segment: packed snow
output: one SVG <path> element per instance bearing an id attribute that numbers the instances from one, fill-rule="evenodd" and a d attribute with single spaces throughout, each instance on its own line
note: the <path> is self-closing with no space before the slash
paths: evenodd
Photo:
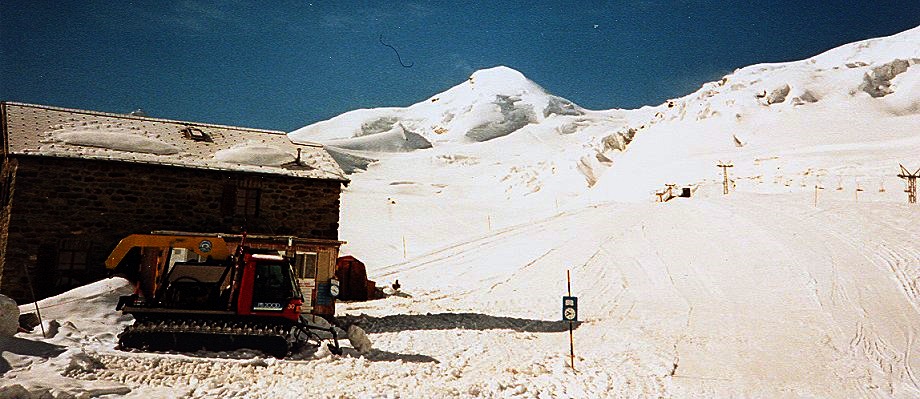
<path id="1" fill-rule="evenodd" d="M 227 149 L 216 152 L 214 158 L 223 162 L 261 166 L 279 166 L 288 163 L 295 162 L 295 156 L 284 150 L 274 146 L 268 145 L 253 141 L 239 144 Z"/>
<path id="2" fill-rule="evenodd" d="M 95 129 L 81 128 L 79 129 L 64 130 L 53 135 L 54 139 L 69 145 L 97 147 L 115 150 L 163 155 L 179 154 L 179 148 L 168 143 L 140 134 L 129 129 L 115 128 L 99 128 Z"/>
<path id="3" fill-rule="evenodd" d="M 114 311 L 117 296 L 133 290 L 126 281 L 112 278 L 39 302 L 45 327 L 4 340 L 0 395 L 159 397 L 573 397 L 629 397 L 912 398 L 920 396 L 918 334 L 920 330 L 920 205 L 907 205 L 898 165 L 920 168 L 920 27 L 897 35 L 850 44 L 799 62 L 756 65 L 741 69 L 686 96 L 637 110 L 587 110 L 551 94 L 506 66 L 479 71 L 466 82 L 410 107 L 358 110 L 291 132 L 293 141 L 321 141 L 352 176 L 342 198 L 340 238 L 349 241 L 342 249 L 367 263 L 369 277 L 382 286 L 400 283 L 384 300 L 338 304 L 337 313 L 345 326 L 361 326 L 366 337 L 354 330 L 341 357 L 319 346 L 280 361 L 257 353 L 140 353 L 115 350 L 116 335 L 132 320 Z M 575 368 L 569 365 L 569 325 L 560 321 L 567 271 L 571 271 L 573 294 L 579 297 L 579 322 L 574 325 Z M 671 183 L 693 188 L 692 197 L 657 203 L 655 194 Z M 730 195 L 723 195 L 721 162 L 730 162 Z M 20 313 L 34 312 L 35 304 L 21 304 Z"/>

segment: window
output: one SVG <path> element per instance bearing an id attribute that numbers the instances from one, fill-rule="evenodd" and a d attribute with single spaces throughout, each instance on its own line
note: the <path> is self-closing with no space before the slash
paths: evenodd
<path id="1" fill-rule="evenodd" d="M 261 192 L 262 182 L 260 178 L 250 178 L 252 177 L 233 181 L 229 181 L 224 185 L 221 203 L 221 211 L 223 216 L 234 216 L 246 219 L 257 217 L 260 215 L 261 201 Z"/>
<path id="2" fill-rule="evenodd" d="M 235 214 L 237 216 L 250 217 L 257 217 L 259 214 L 259 209 L 261 193 L 261 190 L 257 188 L 245 188 L 239 187 L 236 189 Z"/>
<path id="3" fill-rule="evenodd" d="M 252 296 L 252 310 L 263 311 L 279 311 L 283 310 L 289 299 L 293 297 L 295 292 L 295 287 L 288 277 L 289 269 L 289 265 L 277 263 L 262 263 L 256 265 L 253 293 Z"/>
<path id="4" fill-rule="evenodd" d="M 81 271 L 86 270 L 86 263 L 87 253 L 86 249 L 73 247 L 71 248 L 63 248 L 59 251 L 58 264 L 58 269 L 62 271 Z"/>
<path id="5" fill-rule="evenodd" d="M 294 267 L 297 278 L 315 279 L 316 277 L 317 261 L 318 257 L 317 253 L 309 252 L 297 252 L 295 256 L 295 263 Z"/>
<path id="6" fill-rule="evenodd" d="M 58 251 L 56 270 L 57 277 L 55 283 L 56 287 L 70 287 L 76 285 L 81 284 L 81 277 L 86 276 L 90 246 L 87 241 L 76 239 L 66 239 L 61 241 Z"/>
<path id="7" fill-rule="evenodd" d="M 202 258 L 199 254 L 193 251 L 186 248 L 172 248 L 168 260 L 168 264 L 167 271 L 172 269 L 173 266 L 177 263 L 200 263 L 205 261 L 206 259 Z"/>

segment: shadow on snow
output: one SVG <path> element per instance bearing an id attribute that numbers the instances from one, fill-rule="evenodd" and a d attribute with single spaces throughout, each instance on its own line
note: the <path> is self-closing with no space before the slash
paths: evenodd
<path id="1" fill-rule="evenodd" d="M 358 325 L 368 333 L 380 333 L 419 330 L 449 330 L 453 329 L 476 330 L 487 330 L 504 329 L 520 332 L 543 333 L 558 333 L 568 331 L 569 327 L 568 322 L 527 319 L 496 316 L 475 313 L 432 313 L 421 315 L 392 315 L 377 317 L 365 315 L 355 316 L 350 315 L 338 317 L 339 321 L 346 326 L 353 324 Z M 573 327 L 578 328 L 581 322 L 575 322 Z"/>
<path id="2" fill-rule="evenodd" d="M 0 337 L 0 353 L 4 352 L 8 352 L 19 355 L 49 358 L 55 357 L 66 351 L 66 348 L 62 346 L 48 343 L 15 337 Z M 12 368 L 7 360 L 0 356 L 0 375 L 4 374 Z"/>

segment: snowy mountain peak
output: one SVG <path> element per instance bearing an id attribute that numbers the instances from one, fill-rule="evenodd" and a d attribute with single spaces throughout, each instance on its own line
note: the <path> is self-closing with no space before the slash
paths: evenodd
<path id="1" fill-rule="evenodd" d="M 475 89 L 484 88 L 491 91 L 500 92 L 507 94 L 518 94 L 524 92 L 546 93 L 541 87 L 527 78 L 520 72 L 512 68 L 504 66 L 496 66 L 496 67 L 479 70 L 473 73 L 467 82 Z"/>
<path id="2" fill-rule="evenodd" d="M 461 107 L 494 102 L 496 97 L 515 98 L 527 97 L 531 100 L 542 102 L 550 95 L 541 87 L 529 79 L 522 73 L 512 68 L 504 66 L 498 66 L 475 71 L 466 81 L 432 97 L 426 102 L 415 104 L 410 108 L 432 108 L 422 104 L 431 103 L 437 103 L 434 108 L 441 108 L 453 106 Z"/>
<path id="3" fill-rule="evenodd" d="M 668 101 L 658 118 L 665 121 L 688 120 L 700 121 L 713 118 L 728 118 L 738 125 L 755 118 L 795 109 L 799 112 L 817 107 L 826 106 L 836 109 L 848 107 L 879 111 L 884 116 L 902 116 L 920 113 L 920 84 L 920 68 L 916 67 L 920 62 L 920 27 L 890 36 L 860 41 L 843 45 L 807 59 L 789 62 L 756 64 L 739 69 L 717 81 L 704 84 L 699 90 L 681 98 Z"/>
<path id="4" fill-rule="evenodd" d="M 521 72 L 505 66 L 499 66 L 476 71 L 465 81 L 447 90 L 406 108 L 384 108 L 355 110 L 299 129 L 289 134 L 292 140 L 320 142 L 341 149 L 353 151 L 400 152 L 432 147 L 438 143 L 451 142 L 481 142 L 508 135 L 530 124 L 542 122 L 546 118 L 553 115 L 583 115 L 584 110 L 570 101 L 548 94 L 541 87 L 524 76 Z"/>

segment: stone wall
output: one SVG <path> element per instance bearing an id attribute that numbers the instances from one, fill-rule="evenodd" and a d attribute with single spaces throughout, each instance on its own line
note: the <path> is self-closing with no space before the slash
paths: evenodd
<path id="1" fill-rule="evenodd" d="M 324 239 L 337 239 L 341 182 L 298 178 L 275 175 L 184 168 L 171 166 L 85 159 L 20 156 L 8 159 L 3 169 L 16 168 L 8 208 L 9 214 L 4 242 L 6 249 L 0 256 L 0 292 L 22 302 L 31 300 L 24 270 L 28 270 L 38 297 L 46 297 L 105 276 L 104 260 L 120 239 L 132 233 L 147 233 L 154 230 L 173 230 L 197 232 L 247 232 L 253 234 L 281 234 Z M 245 217 L 234 206 L 236 191 L 241 189 L 260 190 L 258 216 Z M 59 263 L 69 263 L 71 270 L 61 270 Z M 4 219 L 0 213 L 0 229 Z"/>
<path id="2" fill-rule="evenodd" d="M 0 173 L 0 287 L 3 286 L 4 277 L 2 272 L 6 261 L 8 230 L 10 215 L 10 208 L 8 205 L 10 201 L 11 188 L 15 181 L 15 173 L 16 162 L 8 162 L 4 159 Z"/>

